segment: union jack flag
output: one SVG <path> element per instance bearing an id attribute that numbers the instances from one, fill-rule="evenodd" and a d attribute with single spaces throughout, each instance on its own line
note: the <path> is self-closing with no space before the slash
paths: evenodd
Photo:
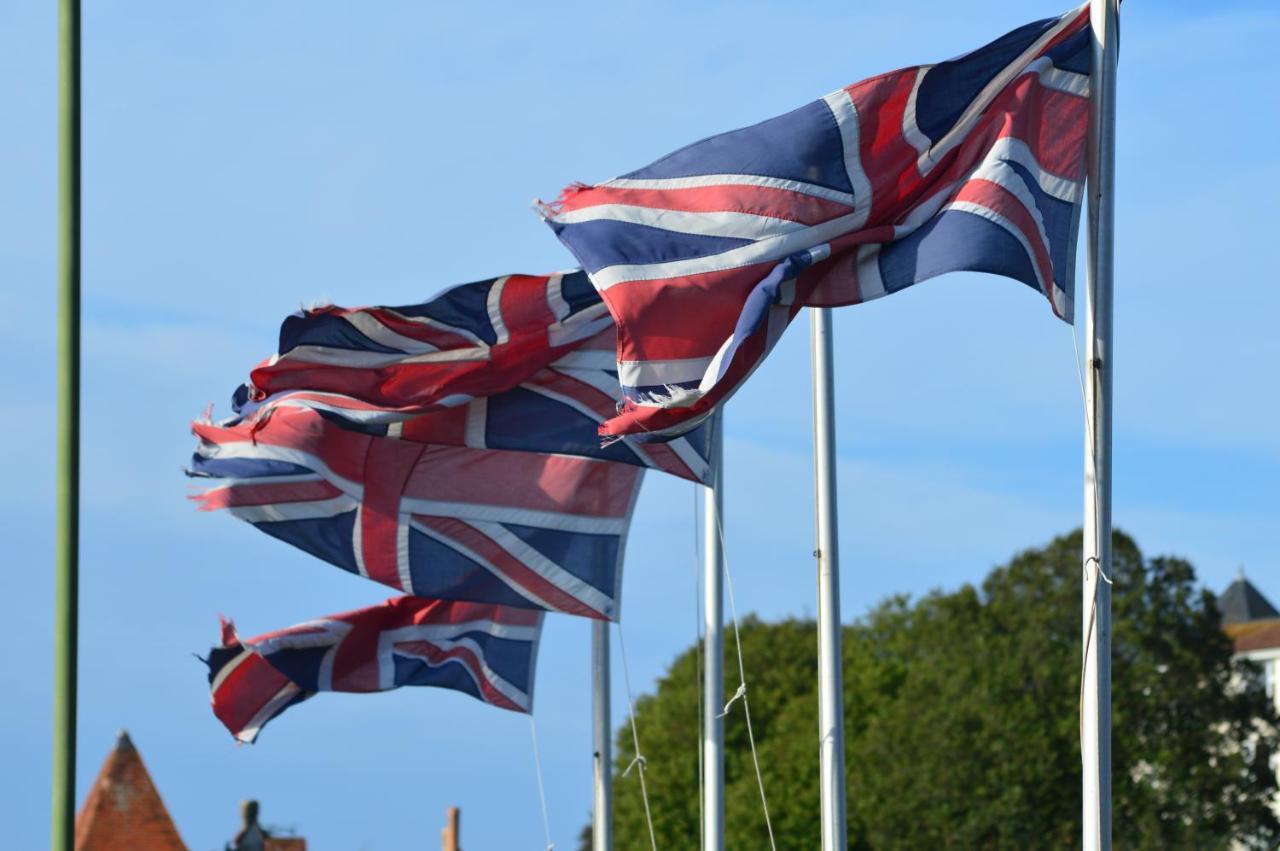
<path id="1" fill-rule="evenodd" d="M 575 346 L 510 390 L 423 414 L 405 412 L 415 401 L 406 397 L 406 404 L 392 410 L 345 393 L 310 390 L 287 390 L 257 401 L 250 401 L 247 387 L 237 394 L 236 408 L 246 421 L 266 416 L 276 407 L 311 408 L 344 427 L 369 434 L 421 443 L 519 451 L 570 454 L 655 469 L 697 482 L 705 482 L 709 471 L 709 425 L 667 442 L 643 444 L 630 438 L 602 442 L 598 433 L 601 423 L 615 415 L 622 395 L 615 368 L 616 331 L 610 320 L 608 328 Z"/>
<path id="2" fill-rule="evenodd" d="M 643 468 L 571 456 L 423 444 L 368 435 L 339 427 L 309 408 L 277 407 L 264 417 L 228 424 L 194 423 L 199 442 L 189 474 L 218 480 L 195 498 L 204 510 L 226 509 L 263 531 L 335 565 L 408 594 L 558 611 L 602 619 L 617 619 L 624 543 Z"/>
<path id="3" fill-rule="evenodd" d="M 549 224 L 590 275 L 619 327 L 617 361 L 627 406 L 601 428 L 604 435 L 641 434 L 659 438 L 685 432 L 737 389 L 772 347 L 801 306 L 834 306 L 865 302 L 951 270 L 984 271 L 1017 279 L 1043 292 L 1057 316 L 1071 322 L 1074 247 L 1085 174 L 1091 40 L 1088 7 L 1019 28 L 974 52 L 940 63 L 891 72 L 850 86 L 782 116 L 695 143 L 625 176 L 594 186 L 574 185 L 542 210 Z"/>
<path id="4" fill-rule="evenodd" d="M 239 404 L 293 389 L 344 394 L 393 411 L 415 413 L 463 404 L 471 399 L 508 390 L 612 324 L 606 310 L 584 273 L 576 271 L 542 276 L 514 274 L 454 287 L 425 302 L 409 306 L 348 308 L 330 306 L 303 311 L 286 319 L 281 328 L 278 353 L 252 370 L 250 380 L 236 400 Z"/>
<path id="5" fill-rule="evenodd" d="M 231 622 L 222 623 L 222 646 L 211 649 L 207 663 L 213 712 L 238 741 L 252 743 L 266 724 L 288 708 L 322 691 L 367 693 L 391 690 L 403 686 L 432 686 L 454 689 L 501 708 L 526 713 L 531 712 L 537 652 L 543 613 L 508 607 L 399 596 L 380 605 L 322 618 L 248 639 L 239 639 Z"/>

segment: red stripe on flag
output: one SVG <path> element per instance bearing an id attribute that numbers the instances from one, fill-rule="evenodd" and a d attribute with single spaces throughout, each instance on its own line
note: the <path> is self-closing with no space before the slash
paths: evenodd
<path id="1" fill-rule="evenodd" d="M 848 205 L 800 192 L 752 185 L 723 184 L 711 186 L 658 190 L 619 188 L 602 185 L 573 195 L 559 208 L 561 213 L 608 204 L 615 204 L 690 212 L 732 212 L 763 216 L 810 225 L 816 224 L 848 214 L 852 208 Z"/>
<path id="2" fill-rule="evenodd" d="M 193 497 L 199 504 L 199 509 L 205 511 L 283 503 L 311 502 L 331 499 L 341 495 L 342 491 L 328 482 L 321 480 L 299 482 L 271 483 L 245 482 L 212 489 Z"/>
<path id="3" fill-rule="evenodd" d="M 845 88 L 858 111 L 860 150 L 863 169 L 872 182 L 872 203 L 868 224 L 884 224 L 887 217 L 901 210 L 902 199 L 915 190 L 920 180 L 915 165 L 920 153 L 903 136 L 904 116 L 918 69 L 914 68 L 879 76 Z"/>
<path id="4" fill-rule="evenodd" d="M 365 461 L 364 476 L 365 487 L 358 519 L 361 537 L 360 544 L 364 570 L 368 578 L 401 590 L 407 590 L 402 583 L 400 573 L 401 558 L 407 559 L 408 553 L 400 553 L 399 527 L 401 522 L 400 505 L 405 486 L 419 458 L 426 451 L 422 445 L 392 440 L 373 440 L 370 444 Z"/>
<path id="5" fill-rule="evenodd" d="M 608 436 L 650 432 L 660 432 L 692 421 L 732 395 L 759 364 L 768 342 L 768 319 L 742 342 L 720 380 L 705 394 L 690 406 L 664 408 L 628 403 L 617 416 L 601 425 L 600 434 Z M 790 318 L 794 319 L 798 306 L 790 310 Z"/>
<path id="6" fill-rule="evenodd" d="M 641 473 L 640 468 L 572 456 L 556 456 L 530 452 L 490 451 L 429 445 L 405 486 L 404 495 L 410 498 L 573 514 L 585 517 L 622 518 L 626 516 L 635 480 Z"/>
<path id="7" fill-rule="evenodd" d="M 618 325 L 618 361 L 669 360 L 714 356 L 722 341 L 730 337 L 736 325 L 743 301 L 754 286 L 776 263 L 771 261 L 736 268 L 664 279 L 620 283 L 606 289 L 602 295 Z"/>
<path id="8" fill-rule="evenodd" d="M 398 313 L 394 309 L 383 307 L 370 307 L 357 310 L 343 311 L 344 314 L 365 313 L 390 330 L 400 335 L 423 342 L 442 350 L 463 350 L 481 345 L 474 338 L 431 324 L 429 320 L 411 318 Z"/>
<path id="9" fill-rule="evenodd" d="M 480 621 L 489 621 L 510 626 L 537 627 L 542 619 L 541 611 L 499 605 L 462 601 L 440 600 L 409 596 L 390 599 L 379 608 L 389 610 L 381 629 L 386 629 L 414 625 L 449 625 Z"/>
<path id="10" fill-rule="evenodd" d="M 1012 105 L 1008 107 L 1007 126 L 1000 136 L 1013 136 L 1025 142 L 1041 166 L 1052 174 L 1072 180 L 1082 180 L 1085 176 L 1088 127 L 1089 102 L 1087 98 L 1047 87 L 1040 83 L 1038 78 L 1023 78 L 1013 93 L 1024 101 L 1024 105 Z"/>
<path id="11" fill-rule="evenodd" d="M 344 621 L 352 627 L 341 639 L 333 651 L 330 690 L 343 692 L 368 693 L 382 690 L 381 686 L 379 644 L 382 631 L 393 625 L 384 623 L 384 612 L 377 606 Z"/>
<path id="12" fill-rule="evenodd" d="M 999 139 L 1014 138 L 1026 144 L 1040 165 L 1051 174 L 1072 180 L 1082 180 L 1084 176 L 1084 145 L 1088 124 L 1088 100 L 1045 87 L 1034 73 L 1020 77 L 998 95 L 960 145 L 950 152 L 930 174 L 928 188 L 929 194 L 963 179 L 991 153 L 991 149 Z M 1048 112 L 1050 108 L 1067 112 L 1068 121 Z M 929 197 L 927 193 L 913 203 Z"/>
<path id="13" fill-rule="evenodd" d="M 606 329 L 582 342 L 573 350 L 578 352 L 593 351 L 616 351 L 616 327 L 611 325 Z"/>
<path id="14" fill-rule="evenodd" d="M 214 714 L 232 734 L 238 736 L 255 718 L 258 714 L 290 681 L 259 655 L 248 650 L 242 650 L 247 654 L 221 682 L 218 688 L 210 697 Z"/>
<path id="15" fill-rule="evenodd" d="M 548 304 L 546 295 L 548 276 L 508 275 L 499 300 L 502 320 L 510 335 L 512 343 L 526 337 L 533 337 L 542 347 L 547 345 L 546 330 L 557 321 Z"/>
<path id="16" fill-rule="evenodd" d="M 446 396 L 483 386 L 484 377 L 500 372 L 484 354 L 465 359 L 448 359 L 411 363 L 399 362 L 383 367 L 349 366 L 313 363 L 297 359 L 279 361 L 269 369 L 259 368 L 252 371 L 251 380 L 254 386 L 267 395 L 297 388 L 355 396 L 379 406 L 396 407 L 410 405 L 419 410 L 427 409 Z"/>
<path id="17" fill-rule="evenodd" d="M 695 473 L 668 444 L 654 442 L 638 447 L 638 451 L 648 455 L 658 470 L 695 482 L 701 481 Z"/>
<path id="18" fill-rule="evenodd" d="M 470 409 L 475 403 L 465 406 L 446 409 L 410 418 L 401 424 L 400 438 L 407 441 L 428 444 L 441 444 L 455 446 L 465 446 L 467 423 Z"/>
<path id="19" fill-rule="evenodd" d="M 553 368 L 549 368 L 540 372 L 524 384 L 528 386 L 537 387 L 570 399 L 589 410 L 600 420 L 615 414 L 617 400 L 591 385 L 578 380 Z"/>

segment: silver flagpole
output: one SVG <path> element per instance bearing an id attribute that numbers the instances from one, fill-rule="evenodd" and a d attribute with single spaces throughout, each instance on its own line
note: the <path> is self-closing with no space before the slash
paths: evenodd
<path id="1" fill-rule="evenodd" d="M 1118 50 L 1117 0 L 1095 0 L 1091 5 L 1091 23 L 1094 41 L 1088 178 L 1089 198 L 1089 247 L 1085 309 L 1087 430 L 1085 444 L 1083 549 L 1084 569 L 1083 598 L 1083 671 L 1081 720 L 1083 847 L 1086 851 L 1108 851 L 1111 847 L 1111 588 L 1106 578 L 1111 574 L 1111 478 L 1112 456 L 1113 312 L 1115 79 Z"/>
<path id="2" fill-rule="evenodd" d="M 842 643 L 839 596 L 836 463 L 834 421 L 833 351 L 830 309 L 810 308 L 813 388 L 816 547 L 818 590 L 818 653 L 822 851 L 844 851 L 847 847 L 843 722 Z"/>
<path id="3" fill-rule="evenodd" d="M 721 411 L 711 424 L 712 436 L 710 463 L 711 474 L 704 490 L 703 566 L 705 591 L 704 596 L 704 684 L 703 714 L 704 800 L 703 851 L 724 851 L 724 788 L 723 719 L 720 715 L 724 705 L 723 672 L 723 542 L 721 537 L 723 500 L 723 415 Z"/>
<path id="4" fill-rule="evenodd" d="M 613 851 L 612 814 L 612 778 L 610 684 L 610 645 L 608 621 L 596 620 L 592 623 L 593 750 L 594 795 L 593 800 L 593 851 Z"/>

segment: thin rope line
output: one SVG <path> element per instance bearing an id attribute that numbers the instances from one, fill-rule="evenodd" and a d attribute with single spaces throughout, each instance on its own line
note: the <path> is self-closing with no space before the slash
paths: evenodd
<path id="1" fill-rule="evenodd" d="M 623 666 L 624 680 L 629 709 L 629 720 L 633 738 L 635 758 L 623 773 L 624 778 L 633 768 L 637 768 L 652 851 L 657 851 L 657 846 L 645 776 L 646 761 L 641 751 L 631 688 L 625 643 L 621 622 L 615 622 L 619 641 L 620 653 Z"/>
<path id="2" fill-rule="evenodd" d="M 544 782 L 539 749 L 536 722 L 532 714 L 529 714 L 530 727 L 540 803 L 547 851 L 554 851 L 554 843 L 552 842 L 549 821 L 549 817 L 545 794 Z"/>
<path id="3" fill-rule="evenodd" d="M 703 728 L 703 703 L 702 643 L 703 639 L 701 573 L 701 520 L 702 486 L 695 483 L 692 487 L 694 506 L 693 516 L 694 520 L 693 538 L 695 550 L 693 564 L 695 611 L 695 648 L 697 721 L 695 726 L 698 775 L 698 823 L 699 851 L 705 849 L 704 812 L 705 786 Z"/>
<path id="4" fill-rule="evenodd" d="M 1084 760 L 1085 691 L 1088 668 L 1087 658 L 1092 647 L 1093 634 L 1097 616 L 1097 597 L 1100 579 L 1109 585 L 1114 584 L 1105 572 L 1098 556 L 1090 555 L 1085 559 L 1084 580 L 1091 583 L 1089 617 L 1086 625 L 1082 650 L 1081 670 L 1078 703 L 1079 730 L 1082 764 Z M 1084 365 L 1081 357 L 1078 340 L 1073 326 L 1069 326 L 1074 352 L 1077 378 L 1081 394 L 1085 441 L 1089 459 L 1089 468 L 1095 492 L 1098 486 L 1098 461 L 1096 447 L 1095 423 L 1089 415 L 1090 411 L 1089 400 L 1084 378 Z M 1101 554 L 1101 510 L 1099 501 L 1094 499 L 1093 553 Z M 1096 575 L 1091 578 L 1088 567 L 1091 561 Z"/>
<path id="5" fill-rule="evenodd" d="M 1082 415 L 1085 427 L 1085 437 L 1090 459 L 1090 469 L 1096 488 L 1098 475 L 1097 464 L 1095 425 L 1089 416 L 1088 396 L 1084 380 L 1084 368 L 1074 328 L 1069 326 L 1075 355 L 1076 373 L 1081 393 L 1082 405 Z M 1095 499 L 1095 513 L 1094 542 L 1095 552 L 1100 552 L 1100 538 L 1101 516 L 1100 507 Z M 1107 584 L 1114 584 L 1107 575 L 1096 557 L 1088 559 L 1094 562 L 1100 576 Z"/>
<path id="6" fill-rule="evenodd" d="M 741 698 L 743 706 L 753 763 L 769 838 L 771 851 L 777 851 L 761 769 L 751 720 L 737 610 L 727 548 L 725 542 L 722 519 L 718 510 L 715 515 L 717 533 L 720 541 L 725 582 L 733 625 L 737 658 L 740 677 L 739 687 L 724 709 L 726 715 L 733 702 Z"/>

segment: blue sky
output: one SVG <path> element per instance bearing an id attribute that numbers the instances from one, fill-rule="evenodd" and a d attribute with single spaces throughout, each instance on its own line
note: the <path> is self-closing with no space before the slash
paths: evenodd
<path id="1" fill-rule="evenodd" d="M 961 53 L 1025 21 L 1063 11 L 1048 0 L 905 0 L 892 4 L 757 3 L 533 4 L 303 3 L 85 4 L 84 448 L 79 788 L 82 796 L 120 727 L 131 730 L 189 846 L 212 851 L 234 834 L 239 799 L 260 797 L 265 822 L 298 827 L 317 851 L 431 846 L 448 805 L 461 805 L 466 848 L 540 848 L 542 833 L 527 721 L 451 693 L 416 688 L 374 697 L 327 695 L 277 721 L 254 747 L 237 747 L 208 711 L 202 666 L 191 657 L 214 642 L 219 612 L 253 633 L 384 599 L 383 589 L 316 562 L 227 517 L 196 514 L 180 471 L 192 445 L 186 423 L 212 401 L 221 405 L 254 361 L 273 350 L 278 321 L 301 302 L 400 303 L 424 299 L 446 285 L 507 272 L 561 269 L 572 262 L 528 208 L 572 180 L 605 180 L 702 136 L 766 118 L 873 73 Z M 1280 598 L 1280 341 L 1273 329 L 1280 302 L 1271 261 L 1280 157 L 1271 141 L 1280 127 L 1280 10 L 1268 1 L 1205 3 L 1127 3 L 1119 92 L 1114 516 L 1150 552 L 1190 557 L 1211 589 L 1222 589 L 1241 564 L 1272 599 Z M 836 316 L 843 612 L 851 619 L 885 596 L 975 582 L 1015 552 L 1078 526 L 1081 510 L 1081 408 L 1070 332 L 1027 287 L 980 275 L 953 275 Z M 0 495 L 0 527 L 8 544 L 0 583 L 10 639 L 0 666 L 0 724 L 8 733 L 1 791 L 12 848 L 39 848 L 47 842 L 50 682 L 56 141 L 54 4 L 17 0 L 0 8 L 0 276 L 7 308 L 0 317 L 5 393 L 0 403 L 0 463 L 11 489 Z M 814 610 L 807 323 L 799 322 L 729 408 L 727 455 L 729 559 L 741 611 L 776 618 Z M 634 687 L 646 691 L 695 632 L 693 486 L 651 475 L 640 501 L 628 554 L 623 610 Z M 552 616 L 543 641 L 537 713 L 554 841 L 569 849 L 590 808 L 588 623 Z"/>

